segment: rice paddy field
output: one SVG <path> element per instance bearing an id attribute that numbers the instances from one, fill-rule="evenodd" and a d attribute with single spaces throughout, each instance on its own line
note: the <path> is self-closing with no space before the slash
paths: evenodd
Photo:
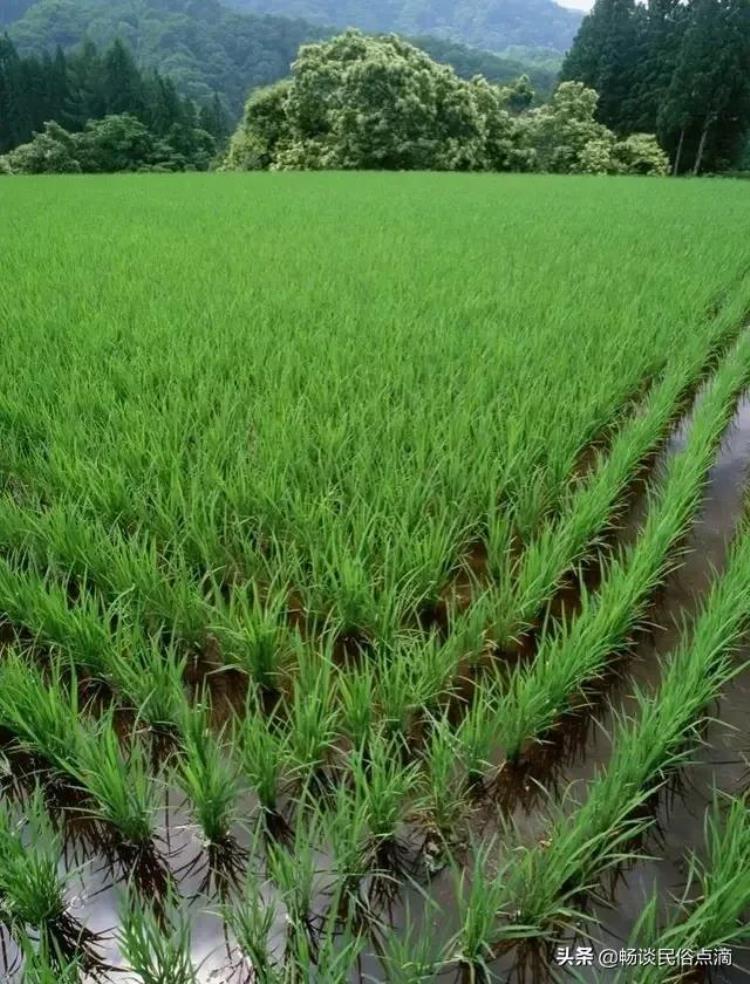
<path id="1" fill-rule="evenodd" d="M 0 182 L 0 919 L 0 979 L 27 984 L 116 981 L 147 984 L 603 980 L 746 980 L 750 934 L 750 774 L 746 774 L 750 697 L 746 642 L 750 610 L 750 510 L 743 483 L 750 456 L 750 249 L 750 198 L 740 182 L 518 176 L 282 174 L 20 178 Z M 560 959 L 580 946 L 712 954 L 712 962 L 601 966 Z"/>

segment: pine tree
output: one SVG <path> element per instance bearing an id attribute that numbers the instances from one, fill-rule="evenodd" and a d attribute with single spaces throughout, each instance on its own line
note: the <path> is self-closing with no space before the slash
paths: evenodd
<path id="1" fill-rule="evenodd" d="M 7 36 L 0 36 L 0 154 L 23 142 L 31 128 L 31 121 L 27 111 L 23 94 L 22 64 L 14 46 Z"/>
<path id="2" fill-rule="evenodd" d="M 659 129 L 664 143 L 673 150 L 674 174 L 690 169 L 694 173 L 731 166 L 741 153 L 744 136 L 750 123 L 750 0 L 694 0 L 690 12 L 690 21 L 685 33 L 669 89 L 659 115 Z"/>
<path id="3" fill-rule="evenodd" d="M 131 113 L 139 117 L 144 116 L 145 108 L 143 80 L 132 55 L 120 39 L 116 39 L 105 53 L 103 63 L 104 91 L 107 114 Z"/>
<path id="4" fill-rule="evenodd" d="M 638 112 L 633 100 L 640 58 L 645 19 L 644 10 L 633 0 L 596 0 L 592 12 L 586 17 L 564 62 L 561 74 L 561 80 L 579 81 L 599 92 L 597 119 L 617 132 L 625 133 L 633 130 L 633 118 Z"/>

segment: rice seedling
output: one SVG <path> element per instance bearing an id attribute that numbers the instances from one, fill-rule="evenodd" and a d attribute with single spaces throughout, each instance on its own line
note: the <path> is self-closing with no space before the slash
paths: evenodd
<path id="1" fill-rule="evenodd" d="M 289 746 L 290 764 L 304 787 L 311 783 L 323 788 L 327 785 L 326 768 L 337 732 L 340 710 L 334 699 L 335 695 L 333 664 L 326 654 L 310 654 L 302 652 L 294 682 L 294 689 L 288 706 L 289 724 Z"/>
<path id="2" fill-rule="evenodd" d="M 199 984 L 199 971 L 191 961 L 191 927 L 189 915 L 181 909 L 175 898 L 169 899 L 163 913 L 159 915 L 130 889 L 121 901 L 120 922 L 117 934 L 117 943 L 124 957 L 132 970 L 144 984 Z"/>
<path id="3" fill-rule="evenodd" d="M 725 573 L 716 581 L 696 622 L 664 667 L 661 685 L 655 694 L 636 692 L 636 709 L 632 718 L 615 719 L 612 756 L 607 769 L 599 773 L 590 785 L 586 801 L 572 814 L 562 807 L 543 843 L 518 851 L 512 871 L 506 876 L 497 940 L 544 938 L 583 919 L 581 906 L 604 873 L 627 861 L 652 821 L 646 807 L 673 771 L 689 762 L 711 703 L 738 670 L 732 657 L 749 621 L 744 602 L 750 572 L 750 535 L 746 525 L 734 546 Z"/>
<path id="4" fill-rule="evenodd" d="M 91 814 L 108 827 L 115 830 L 120 841 L 118 848 L 130 852 L 150 851 L 155 833 L 155 816 L 159 801 L 159 787 L 152 776 L 146 751 L 138 739 L 130 742 L 127 750 L 123 750 L 111 712 L 104 715 L 91 731 L 79 730 L 68 764 L 68 771 L 78 777 L 81 787 L 92 800 Z"/>
<path id="5" fill-rule="evenodd" d="M 362 750 L 355 750 L 350 757 L 350 766 L 355 792 L 367 805 L 367 823 L 369 831 L 369 842 L 366 848 L 367 867 L 376 873 L 372 895 L 386 897 L 397 889 L 397 879 L 410 871 L 408 851 L 400 835 L 402 825 L 407 817 L 409 804 L 416 791 L 418 763 L 403 763 L 403 747 L 399 741 L 378 732 L 370 744 L 366 759 Z"/>
<path id="6" fill-rule="evenodd" d="M 180 747 L 175 771 L 178 783 L 187 796 L 194 817 L 201 831 L 205 845 L 210 850 L 219 850 L 231 837 L 231 830 L 236 818 L 236 803 L 239 791 L 236 770 L 224 751 L 222 742 L 214 736 L 210 726 L 210 710 L 208 702 L 193 706 L 184 704 L 179 717 Z"/>
<path id="7" fill-rule="evenodd" d="M 492 843 L 485 843 L 476 846 L 470 868 L 455 869 L 454 876 L 457 914 L 460 925 L 448 948 L 449 959 L 461 968 L 465 980 L 471 984 L 479 984 L 490 979 L 490 964 L 496 955 L 493 948 L 495 915 L 501 903 L 504 892 L 504 872 L 493 868 Z"/>
<path id="8" fill-rule="evenodd" d="M 731 959 L 731 947 L 745 946 L 750 938 L 746 915 L 750 901 L 750 818 L 747 799 L 716 796 L 713 806 L 706 814 L 706 861 L 693 854 L 682 903 L 670 915 L 666 924 L 660 925 L 658 896 L 652 896 L 643 911 L 633 932 L 634 945 L 675 955 L 672 965 L 666 961 L 661 965 L 642 967 L 637 978 L 645 984 L 680 980 L 691 975 L 691 964 L 679 965 L 676 954 L 692 955 L 697 967 L 706 966 L 702 961 L 716 961 L 720 949 Z M 636 980 L 635 976 L 622 972 L 619 980 Z"/>
<path id="9" fill-rule="evenodd" d="M 293 839 L 289 847 L 274 841 L 268 844 L 267 857 L 269 875 L 277 888 L 285 910 L 286 932 L 286 945 L 284 953 L 285 969 L 293 968 L 300 951 L 306 953 L 308 966 L 317 962 L 319 923 L 315 910 L 317 882 L 316 842 L 320 829 L 318 813 L 312 813 L 307 823 L 295 822 Z"/>
<path id="10" fill-rule="evenodd" d="M 273 955 L 272 936 L 278 920 L 278 911 L 268 886 L 264 886 L 255 872 L 249 869 L 241 897 L 223 905 L 221 911 L 226 924 L 237 943 L 247 970 L 246 979 L 261 984 L 280 984 L 283 980 L 283 970 Z"/>
<path id="11" fill-rule="evenodd" d="M 429 738 L 423 756 L 424 765 L 415 813 L 425 832 L 425 844 L 422 851 L 427 851 L 427 861 L 433 867 L 437 866 L 448 848 L 452 847 L 460 837 L 461 827 L 472 809 L 466 798 L 465 777 L 462 773 L 462 763 L 467 763 L 467 745 L 472 746 L 467 732 L 456 737 L 447 719 L 442 717 L 432 722 Z M 476 746 L 468 750 L 469 767 L 473 760 L 475 772 L 467 771 L 469 781 L 485 763 L 481 749 Z M 467 724 L 478 713 L 473 707 L 462 723 L 462 727 L 472 728 Z M 491 743 L 489 736 L 485 748 Z"/>
<path id="12" fill-rule="evenodd" d="M 20 942 L 22 947 L 27 946 L 27 930 L 32 929 L 38 934 L 42 951 L 60 958 L 61 962 L 70 961 L 77 957 L 89 972 L 94 972 L 98 961 L 94 935 L 75 920 L 68 910 L 65 901 L 65 883 L 59 872 L 60 840 L 53 830 L 45 811 L 41 793 L 37 789 L 28 802 L 22 818 L 12 815 L 6 804 L 0 802 L 0 919 Z"/>
<path id="13" fill-rule="evenodd" d="M 379 946 L 379 954 L 386 980 L 391 984 L 426 984 L 437 979 L 446 962 L 444 952 L 445 944 L 437 940 L 435 933 L 430 931 L 423 925 L 418 926 L 407 906 L 403 932 L 393 927 L 387 927 L 382 931 Z M 433 915 L 432 908 L 428 905 L 427 916 Z"/>
<path id="14" fill-rule="evenodd" d="M 258 799 L 263 827 L 273 837 L 283 837 L 288 831 L 288 825 L 282 813 L 279 799 L 283 777 L 290 768 L 292 760 L 289 745 L 289 735 L 275 717 L 267 718 L 260 714 L 257 707 L 250 701 L 243 718 L 234 723 L 232 746 L 239 769 Z"/>
<path id="15" fill-rule="evenodd" d="M 66 958 L 55 947 L 51 947 L 43 941 L 33 947 L 28 940 L 24 948 L 24 959 L 21 984 L 80 984 L 84 969 L 80 958 Z"/>

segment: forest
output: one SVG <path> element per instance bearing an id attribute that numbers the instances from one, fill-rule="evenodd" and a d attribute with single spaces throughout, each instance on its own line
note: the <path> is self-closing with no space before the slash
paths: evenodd
<path id="1" fill-rule="evenodd" d="M 746 0 L 651 0 L 645 5 L 632 0 L 598 0 L 591 14 L 586 18 L 562 68 L 562 78 L 581 81 L 599 93 L 598 119 L 619 133 L 642 131 L 656 133 L 677 171 L 722 171 L 738 166 L 743 159 L 750 120 L 750 3 Z"/>
<path id="2" fill-rule="evenodd" d="M 550 171 L 564 173 L 736 173 L 747 169 L 750 114 L 750 0 L 598 0 L 578 31 L 557 75 L 553 68 L 554 50 L 509 46 L 513 31 L 502 37 L 503 50 L 537 62 L 532 66 L 450 40 L 438 21 L 439 5 L 430 5 L 434 19 L 416 17 L 420 5 L 407 7 L 413 16 L 404 27 L 442 32 L 446 37 L 402 38 L 350 30 L 342 34 L 308 21 L 233 11 L 214 0 L 114 0 L 38 0 L 5 9 L 11 32 L 0 44 L 0 154 L 14 153 L 3 164 L 4 172 L 89 169 L 88 161 L 108 159 L 78 146 L 89 122 L 127 115 L 109 125 L 123 152 L 111 158 L 132 169 L 233 168 L 368 168 Z M 368 18 L 353 3 L 343 11 L 368 26 L 376 12 L 389 24 L 398 24 L 399 3 L 373 8 Z M 309 0 L 287 10 L 325 19 L 327 8 Z M 312 91 L 323 103 L 300 110 Z M 227 138 L 241 116 L 228 154 Z M 513 4 L 496 7 L 511 17 Z"/>
<path id="3" fill-rule="evenodd" d="M 156 69 L 173 79 L 181 93 L 203 104 L 218 94 L 228 112 L 238 119 L 249 90 L 285 78 L 301 43 L 332 36 L 337 30 L 302 20 L 237 12 L 215 0 L 34 0 L 20 0 L 20 5 L 0 10 L 0 25 L 5 17 L 11 39 L 21 56 L 53 54 L 58 45 L 67 51 L 76 47 L 86 38 L 105 48 L 119 37 L 132 51 L 139 65 Z M 457 41 L 427 36 L 426 30 L 418 30 L 420 47 L 439 61 L 451 64 L 466 79 L 481 73 L 491 81 L 508 82 L 526 71 L 539 91 L 549 94 L 555 84 L 556 67 L 526 62 L 520 53 L 505 58 L 489 51 L 473 49 Z"/>
<path id="4" fill-rule="evenodd" d="M 20 59 L 10 40 L 0 38 L 0 153 L 13 150 L 14 169 L 27 172 L 86 170 L 95 172 L 154 168 L 159 170 L 208 169 L 230 125 L 217 96 L 200 108 L 190 99 L 181 97 L 173 81 L 156 71 L 142 72 L 124 43 L 117 40 L 101 54 L 91 40 L 68 56 L 59 47 L 54 57 Z"/>

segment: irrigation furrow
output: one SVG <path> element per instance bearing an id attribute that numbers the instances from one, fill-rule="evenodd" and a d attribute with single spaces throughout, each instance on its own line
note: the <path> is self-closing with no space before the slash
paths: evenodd
<path id="1" fill-rule="evenodd" d="M 527 742 L 539 739 L 566 714 L 588 706 L 585 690 L 604 670 L 610 657 L 627 644 L 634 629 L 645 616 L 648 600 L 669 569 L 674 548 L 683 537 L 700 502 L 703 485 L 718 442 L 731 416 L 736 399 L 750 378 L 750 335 L 745 335 L 717 373 L 696 410 L 687 447 L 670 461 L 665 480 L 654 497 L 640 539 L 607 563 L 599 593 L 592 597 L 583 592 L 581 612 L 577 619 L 564 623 L 557 632 L 547 634 L 541 641 L 534 662 L 513 675 L 496 720 L 498 739 L 510 764 L 519 761 Z"/>
<path id="2" fill-rule="evenodd" d="M 633 716 L 616 718 L 610 763 L 590 784 L 586 801 L 570 816 L 564 809 L 542 844 L 513 853 L 513 869 L 504 874 L 497 943 L 546 938 L 556 929 L 575 929 L 576 919 L 584 917 L 579 908 L 589 892 L 595 889 L 605 872 L 619 866 L 635 850 L 652 821 L 651 801 L 675 770 L 689 763 L 711 705 L 737 671 L 734 655 L 750 621 L 746 600 L 750 586 L 750 525 L 746 522 L 729 560 L 725 574 L 716 581 L 692 629 L 664 664 L 662 684 L 654 694 L 637 693 Z"/>

